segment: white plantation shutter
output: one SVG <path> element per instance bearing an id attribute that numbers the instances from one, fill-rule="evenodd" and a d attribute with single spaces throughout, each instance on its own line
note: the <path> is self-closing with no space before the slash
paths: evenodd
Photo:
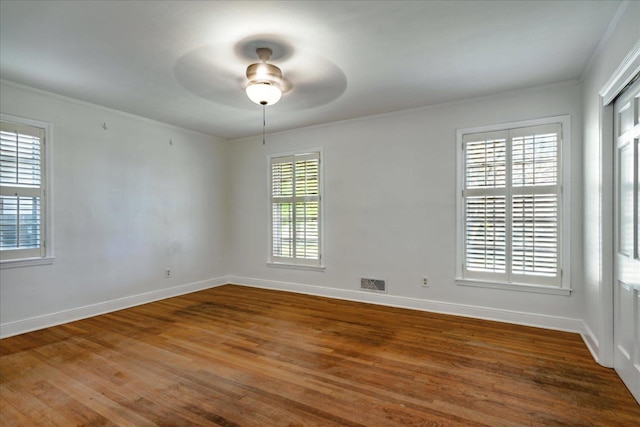
<path id="1" fill-rule="evenodd" d="M 558 198 L 556 194 L 542 195 L 536 194 L 532 195 L 513 195 L 512 262 L 513 274 L 546 276 L 555 277 L 558 273 Z"/>
<path id="2" fill-rule="evenodd" d="M 466 264 L 468 270 L 496 273 L 504 273 L 506 266 L 506 219 L 505 196 L 471 196 L 467 197 L 465 214 L 467 219 L 465 231 L 466 241 Z"/>
<path id="3" fill-rule="evenodd" d="M 500 282 L 560 286 L 560 280 L 560 149 L 561 127 L 558 123 L 498 131 L 463 135 L 463 239 L 463 278 L 496 281 Z"/>
<path id="4" fill-rule="evenodd" d="M 272 235 L 271 256 L 272 262 L 318 266 L 320 265 L 320 156 L 318 152 L 271 158 L 271 227 Z"/>
<path id="5" fill-rule="evenodd" d="M 292 258 L 294 253 L 293 248 L 293 233 L 294 229 L 293 210 L 293 159 L 273 159 L 281 161 L 271 164 L 272 197 L 272 256 L 280 258 Z"/>
<path id="6" fill-rule="evenodd" d="M 466 189 L 481 188 L 504 188 L 506 184 L 506 132 L 492 132 L 465 136 L 465 171 Z"/>
<path id="7" fill-rule="evenodd" d="M 0 125 L 0 255 L 2 260 L 25 258 L 40 257 L 44 255 L 43 238 L 44 234 L 43 225 L 43 202 L 44 198 L 43 175 L 43 157 L 44 129 L 2 121 Z"/>
<path id="8" fill-rule="evenodd" d="M 465 141 L 465 203 L 465 250 L 466 268 L 470 271 L 483 272 L 490 276 L 494 273 L 505 274 L 506 262 L 506 139 L 504 132 L 494 132 L 475 135 Z"/>

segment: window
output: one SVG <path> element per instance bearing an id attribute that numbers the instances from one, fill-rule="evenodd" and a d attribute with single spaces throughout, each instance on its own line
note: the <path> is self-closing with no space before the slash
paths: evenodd
<path id="1" fill-rule="evenodd" d="M 461 171 L 459 178 L 459 266 L 458 277 L 461 284 L 475 284 L 516 286 L 521 285 L 554 288 L 568 288 L 568 280 L 563 284 L 562 260 L 567 258 L 561 242 L 569 240 L 563 222 L 566 193 L 563 189 L 562 138 L 564 129 L 568 129 L 568 117 L 516 123 L 508 127 L 493 127 L 458 131 Z"/>
<path id="2" fill-rule="evenodd" d="M 9 266 L 26 265 L 15 261 L 33 260 L 37 263 L 49 255 L 46 249 L 47 237 L 47 218 L 45 158 L 46 154 L 45 145 L 47 138 L 48 124 L 2 115 L 0 122 L 0 258 L 3 267 Z"/>
<path id="3" fill-rule="evenodd" d="M 320 152 L 310 152 L 285 156 L 272 157 L 270 162 L 271 238 L 271 260 L 273 264 L 314 267 L 321 267 L 321 224 L 320 220 L 321 210 Z"/>

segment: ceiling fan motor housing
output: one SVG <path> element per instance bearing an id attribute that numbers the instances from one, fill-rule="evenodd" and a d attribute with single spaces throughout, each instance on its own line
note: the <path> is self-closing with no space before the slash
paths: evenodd
<path id="1" fill-rule="evenodd" d="M 277 66 L 265 63 L 255 63 L 248 66 L 246 74 L 250 84 L 262 83 L 266 83 L 277 86 L 279 87 L 282 79 L 282 72 Z"/>
<path id="2" fill-rule="evenodd" d="M 264 106 L 277 103 L 282 94 L 281 88 L 282 72 L 277 66 L 267 63 L 272 53 L 271 49 L 267 48 L 259 48 L 255 51 L 262 62 L 249 65 L 246 71 L 246 76 L 249 81 L 246 88 L 246 92 L 248 96 L 253 102 Z"/>

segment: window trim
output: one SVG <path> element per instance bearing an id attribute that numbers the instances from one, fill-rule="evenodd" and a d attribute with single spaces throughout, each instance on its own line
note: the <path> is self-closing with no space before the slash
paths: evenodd
<path id="1" fill-rule="evenodd" d="M 0 121 L 6 122 L 43 129 L 44 133 L 44 140 L 42 154 L 44 156 L 43 165 L 43 169 L 41 177 L 43 182 L 42 187 L 44 200 L 42 204 L 44 213 L 41 217 L 43 222 L 41 226 L 44 230 L 43 237 L 43 243 L 44 247 L 43 256 L 17 258 L 4 260 L 0 260 L 0 269 L 45 265 L 52 264 L 55 258 L 53 248 L 54 248 L 53 229 L 53 192 L 52 175 L 53 129 L 50 123 L 32 119 L 0 113 Z"/>
<path id="2" fill-rule="evenodd" d="M 535 119 L 460 129 L 456 130 L 456 264 L 455 281 L 456 285 L 498 289 L 560 295 L 570 295 L 571 291 L 570 268 L 570 209 L 571 205 L 570 182 L 570 156 L 571 138 L 570 115 L 562 115 Z M 464 240 L 465 233 L 464 226 L 464 199 L 463 195 L 465 170 L 463 142 L 464 135 L 479 133 L 509 130 L 519 128 L 552 124 L 559 123 L 562 129 L 559 158 L 559 165 L 560 191 L 559 206 L 560 250 L 558 256 L 559 269 L 561 277 L 559 286 L 538 284 L 510 283 L 498 280 L 471 278 L 464 276 L 463 271 L 465 245 Z"/>
<path id="3" fill-rule="evenodd" d="M 268 211 L 268 222 L 267 261 L 266 263 L 268 267 L 293 269 L 322 272 L 325 270 L 324 261 L 324 159 L 324 155 L 322 147 L 292 151 L 274 153 L 267 155 L 267 195 L 268 201 L 267 205 Z M 319 197 L 319 210 L 320 214 L 319 223 L 319 259 L 318 264 L 300 262 L 290 261 L 275 260 L 273 256 L 273 230 L 272 207 L 272 184 L 271 167 L 273 159 L 292 156 L 303 155 L 317 152 L 319 161 L 318 170 L 320 176 L 318 185 Z"/>

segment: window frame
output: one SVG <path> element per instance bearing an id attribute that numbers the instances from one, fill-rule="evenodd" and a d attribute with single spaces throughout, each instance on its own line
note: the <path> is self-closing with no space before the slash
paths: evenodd
<path id="1" fill-rule="evenodd" d="M 53 249 L 53 213 L 52 156 L 53 136 L 52 125 L 46 122 L 2 113 L 0 113 L 0 121 L 21 126 L 26 126 L 41 129 L 43 133 L 43 141 L 41 145 L 42 168 L 41 171 L 41 225 L 41 255 L 35 256 L 28 254 L 24 256 L 5 259 L 0 259 L 0 269 L 52 264 L 55 259 Z"/>
<path id="2" fill-rule="evenodd" d="M 457 285 L 500 289 L 560 295 L 570 295 L 571 291 L 570 282 L 570 177 L 570 150 L 571 140 L 570 115 L 563 115 L 536 119 L 460 129 L 456 133 L 456 270 L 455 281 Z M 561 132 L 559 140 L 558 167 L 558 229 L 558 268 L 560 276 L 559 285 L 546 283 L 544 279 L 537 283 L 530 283 L 510 282 L 502 278 L 493 277 L 489 274 L 465 275 L 465 198 L 464 194 L 465 184 L 465 154 L 463 141 L 465 135 L 493 132 L 516 131 L 520 128 L 524 128 L 552 124 L 560 124 Z M 511 184 L 507 191 L 511 192 Z M 508 241 L 506 247 L 511 247 Z"/>
<path id="3" fill-rule="evenodd" d="M 323 199 L 324 189 L 323 152 L 322 148 L 311 148 L 309 149 L 269 154 L 267 158 L 268 229 L 269 230 L 268 243 L 268 255 L 267 266 L 271 267 L 297 269 L 302 270 L 321 271 L 325 271 L 324 260 L 324 212 Z M 318 158 L 318 172 L 319 176 L 318 181 L 318 225 L 319 229 L 318 236 L 319 244 L 318 255 L 319 257 L 317 261 L 297 258 L 286 258 L 274 256 L 273 251 L 273 202 L 272 165 L 274 161 L 279 158 L 283 158 L 310 155 L 308 154 L 317 154 Z"/>

